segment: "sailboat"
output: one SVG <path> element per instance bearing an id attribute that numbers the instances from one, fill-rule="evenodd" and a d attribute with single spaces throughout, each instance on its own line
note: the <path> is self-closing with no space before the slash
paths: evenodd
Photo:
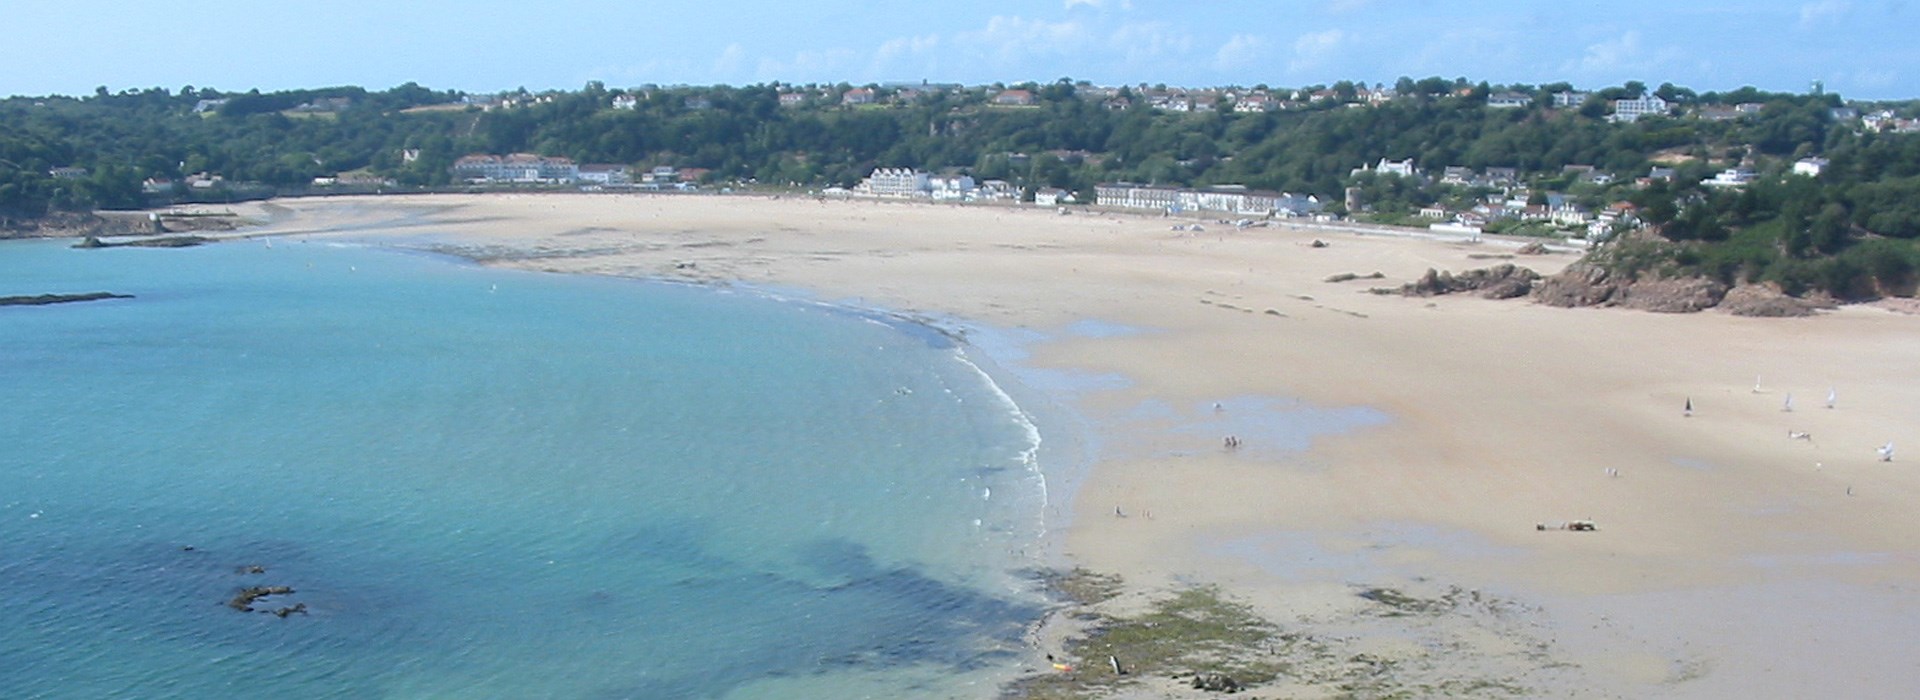
<path id="1" fill-rule="evenodd" d="M 1893 454 L 1893 443 L 1891 441 L 1877 449 L 1881 462 L 1890 462 Z"/>
<path id="2" fill-rule="evenodd" d="M 1835 408 L 1837 397 L 1836 390 L 1831 387 L 1827 396 L 1825 404 L 1826 408 L 1831 409 Z"/>
<path id="3" fill-rule="evenodd" d="M 1788 393 L 1785 397 L 1782 410 L 1784 412 L 1790 412 L 1793 410 L 1792 401 L 1792 394 Z"/>
<path id="4" fill-rule="evenodd" d="M 1683 416 L 1690 417 L 1693 411 L 1693 409 L 1690 398 L 1689 396 L 1685 401 L 1685 406 L 1683 410 Z"/>

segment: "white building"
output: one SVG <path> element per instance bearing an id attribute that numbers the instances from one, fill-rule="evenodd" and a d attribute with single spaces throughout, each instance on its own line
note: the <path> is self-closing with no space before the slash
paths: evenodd
<path id="1" fill-rule="evenodd" d="M 1071 193 L 1065 190 L 1057 188 L 1043 188 L 1036 191 L 1034 197 L 1034 204 L 1041 206 L 1055 206 L 1074 203 L 1074 199 Z"/>
<path id="2" fill-rule="evenodd" d="M 1489 96 L 1487 105 L 1492 108 L 1508 109 L 1513 108 L 1523 108 L 1531 106 L 1533 99 L 1530 95 L 1517 92 L 1502 92 Z"/>
<path id="3" fill-rule="evenodd" d="M 1807 158 L 1796 161 L 1792 167 L 1792 174 L 1817 178 L 1829 163 L 1828 159 L 1820 158 Z"/>
<path id="4" fill-rule="evenodd" d="M 573 182 L 579 178 L 579 168 L 572 160 L 562 157 L 547 157 L 525 153 L 518 153 L 505 156 L 479 154 L 462 157 L 451 167 L 455 176 L 464 181 L 478 183 L 562 183 Z"/>
<path id="5" fill-rule="evenodd" d="M 1753 182 L 1757 176 L 1754 171 L 1743 168 L 1733 168 L 1722 171 L 1711 178 L 1703 180 L 1702 185 L 1713 187 L 1738 187 Z"/>
<path id="6" fill-rule="evenodd" d="M 1622 99 L 1614 101 L 1614 113 L 1611 118 L 1615 122 L 1632 123 L 1642 116 L 1663 116 L 1667 114 L 1670 104 L 1659 96 L 1649 95 L 1638 99 Z"/>
<path id="7" fill-rule="evenodd" d="M 1018 191 L 1008 182 L 1003 180 L 991 179 L 979 183 L 979 188 L 975 191 L 973 199 L 978 200 L 992 200 L 1015 199 Z"/>
<path id="8" fill-rule="evenodd" d="M 1393 161 L 1383 158 L 1369 170 L 1380 175 L 1393 175 L 1403 177 L 1413 177 L 1419 175 L 1419 171 L 1415 168 L 1413 159 L 1409 158 L 1402 161 Z M 1353 171 L 1355 175 L 1362 172 L 1366 172 L 1370 169 L 1364 166 Z"/>
<path id="9" fill-rule="evenodd" d="M 618 164 L 588 164 L 579 166 L 578 173 L 579 181 L 611 186 L 623 186 L 632 184 L 631 175 L 627 166 Z"/>
<path id="10" fill-rule="evenodd" d="M 679 184 L 680 178 L 678 169 L 672 166 L 656 166 L 641 175 L 642 184 L 655 189 Z"/>
<path id="11" fill-rule="evenodd" d="M 976 188 L 975 181 L 969 176 L 961 175 L 951 176 L 926 176 L 927 192 L 933 199 L 943 201 L 959 201 L 970 199 Z"/>
<path id="12" fill-rule="evenodd" d="M 1250 216 L 1307 216 L 1322 209 L 1318 198 L 1310 195 L 1251 191 L 1242 186 L 1222 186 L 1201 190 L 1191 190 L 1123 183 L 1096 185 L 1096 205 L 1170 211 L 1204 211 L 1228 213 Z"/>
<path id="13" fill-rule="evenodd" d="M 1097 184 L 1095 201 L 1097 205 L 1127 208 L 1169 210 L 1175 210 L 1178 206 L 1179 190 L 1175 188 L 1127 183 Z"/>
<path id="14" fill-rule="evenodd" d="M 877 168 L 855 189 L 872 195 L 901 197 L 926 196 L 931 193 L 931 185 L 929 176 L 909 168 Z"/>
<path id="15" fill-rule="evenodd" d="M 1557 108 L 1576 108 L 1581 106 L 1591 97 L 1591 93 L 1578 91 L 1561 91 L 1552 94 L 1553 106 Z"/>

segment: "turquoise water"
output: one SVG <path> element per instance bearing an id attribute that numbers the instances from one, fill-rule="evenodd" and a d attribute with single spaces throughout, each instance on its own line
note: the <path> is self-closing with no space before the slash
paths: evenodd
<path id="1" fill-rule="evenodd" d="M 0 686 L 8 698 L 570 698 L 991 697 L 1039 608 L 1019 569 L 1035 564 L 1045 496 L 1034 459 L 1038 433 L 964 353 L 937 333 L 846 310 L 708 288 L 491 270 L 425 255 L 284 240 L 172 250 L 69 250 L 62 241 L 0 243 L 0 295 L 100 291 L 136 294 L 136 299 L 0 309 Z M 256 584 L 294 587 L 258 607 L 308 606 L 287 618 L 226 608 L 234 592 Z"/>

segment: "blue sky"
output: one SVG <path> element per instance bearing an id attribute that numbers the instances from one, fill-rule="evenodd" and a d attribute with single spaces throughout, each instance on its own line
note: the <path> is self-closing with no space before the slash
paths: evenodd
<path id="1" fill-rule="evenodd" d="M 639 85 L 919 81 L 982 83 L 1086 79 L 1100 84 L 1251 85 L 1296 86 L 1342 80 L 1391 83 L 1397 76 L 1464 78 L 1501 83 L 1571 82 L 1580 87 L 1670 82 L 1704 91 L 1748 86 L 1800 92 L 1815 78 L 1851 99 L 1920 98 L 1920 0 L 1615 0 L 1603 3 L 1407 0 L 1324 0 L 1320 2 L 1124 0 L 975 0 L 970 2 L 804 3 L 785 1 L 592 0 L 498 1 L 398 0 L 133 2 L 96 0 L 8 0 L 0 13 L 10 30 L 0 45 L 0 95 L 85 94 L 95 89 L 199 86 L 233 90 L 358 85 L 379 89 L 407 82 L 479 92 L 515 88 L 575 88 L 597 79 L 612 87 Z"/>

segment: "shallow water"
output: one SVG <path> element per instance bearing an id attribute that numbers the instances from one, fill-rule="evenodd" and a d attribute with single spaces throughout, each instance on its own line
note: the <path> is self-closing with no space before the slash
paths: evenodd
<path id="1" fill-rule="evenodd" d="M 669 697 L 990 697 L 1039 605 L 1017 570 L 1037 563 L 1045 493 L 1034 458 L 1038 435 L 1024 415 L 945 337 L 859 313 L 708 288 L 490 270 L 430 256 L 280 239 L 175 250 L 73 250 L 46 240 L 0 244 L 0 295 L 113 290 L 136 299 L 0 309 L 0 603 L 0 682 L 8 697 L 664 698 Z M 291 585 L 297 592 L 264 600 L 263 609 L 305 603 L 308 614 L 280 617 L 225 608 L 227 598 L 246 585 Z"/>

